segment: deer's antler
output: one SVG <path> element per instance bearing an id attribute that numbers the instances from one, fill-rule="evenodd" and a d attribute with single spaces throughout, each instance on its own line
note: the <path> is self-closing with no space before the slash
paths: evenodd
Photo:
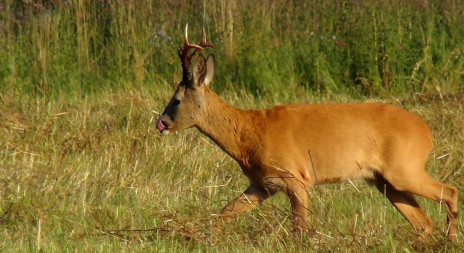
<path id="1" fill-rule="evenodd" d="M 189 79 L 189 74 L 192 57 L 199 51 L 204 49 L 206 47 L 214 47 L 214 46 L 206 41 L 206 34 L 204 28 L 203 31 L 203 38 L 199 44 L 200 45 L 191 44 L 189 43 L 188 38 L 188 22 L 185 27 L 185 30 L 184 45 L 179 48 L 178 54 L 181 60 L 183 73 L 182 75 L 183 77 L 183 81 L 188 81 Z M 193 52 L 189 54 L 189 50 L 192 49 L 192 48 L 196 49 Z"/>

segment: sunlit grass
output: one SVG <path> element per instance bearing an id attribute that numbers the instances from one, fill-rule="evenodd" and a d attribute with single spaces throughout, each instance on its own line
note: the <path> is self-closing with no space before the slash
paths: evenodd
<path id="1" fill-rule="evenodd" d="M 76 97 L 53 101 L 29 98 L 18 99 L 4 95 L 1 101 L 1 115 L 0 192 L 0 243 L 2 251 L 28 251 L 41 249 L 47 251 L 80 250 L 89 251 L 132 251 L 141 249 L 159 251 L 250 251 L 348 250 L 357 251 L 423 250 L 427 251 L 444 250 L 458 251 L 463 246 L 461 238 L 455 246 L 445 237 L 445 210 L 436 203 L 420 199 L 420 203 L 435 222 L 435 233 L 430 237 L 423 237 L 414 231 L 403 217 L 374 189 L 361 182 L 319 186 L 309 191 L 311 198 L 310 233 L 297 240 L 291 232 L 289 203 L 282 193 L 270 199 L 257 209 L 243 215 L 226 225 L 224 234 L 218 235 L 211 233 L 215 218 L 213 214 L 218 213 L 225 204 L 246 188 L 247 181 L 236 164 L 208 139 L 193 128 L 163 139 L 153 126 L 157 111 L 161 110 L 171 91 L 151 92 L 141 89 L 119 91 L 82 98 Z M 430 124 L 434 132 L 436 146 L 429 162 L 429 171 L 435 178 L 460 188 L 463 181 L 463 96 L 449 94 L 442 99 L 433 95 L 405 97 L 393 102 L 418 113 Z M 250 108 L 268 107 L 273 104 L 244 95 L 238 98 L 235 93 L 226 93 L 223 97 L 236 106 Z M 309 96 L 290 99 L 302 102 L 354 101 L 348 97 L 320 98 Z"/>

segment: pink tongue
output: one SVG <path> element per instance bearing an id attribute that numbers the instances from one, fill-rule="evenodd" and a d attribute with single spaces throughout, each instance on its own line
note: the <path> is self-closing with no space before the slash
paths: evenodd
<path id="1" fill-rule="evenodd" d="M 156 127 L 159 131 L 163 131 L 166 127 L 160 119 L 157 119 L 156 123 Z"/>

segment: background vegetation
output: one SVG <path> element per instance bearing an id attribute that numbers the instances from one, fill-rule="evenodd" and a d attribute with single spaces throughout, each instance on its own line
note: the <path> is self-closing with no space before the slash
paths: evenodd
<path id="1" fill-rule="evenodd" d="M 63 91 L 85 91 L 104 90 L 108 87 L 129 87 L 169 85 L 178 80 L 179 66 L 176 51 L 180 44 L 185 24 L 190 23 L 192 39 L 200 37 L 203 26 L 215 47 L 213 51 L 220 63 L 215 87 L 219 89 L 242 88 L 255 94 L 286 93 L 295 87 L 304 87 L 314 91 L 371 95 L 381 95 L 434 90 L 436 86 L 450 91 L 463 86 L 463 79 L 464 3 L 459 0 L 435 1 L 307 1 L 199 1 L 142 0 L 118 1 L 114 0 L 68 1 L 62 0 L 34 1 L 4 0 L 0 7 L 0 81 L 2 89 L 14 89 L 20 93 L 53 94 Z"/>
<path id="2" fill-rule="evenodd" d="M 0 251 L 170 251 L 356 251 L 463 251 L 462 232 L 456 245 L 445 238 L 445 210 L 436 203 L 418 199 L 437 225 L 433 236 L 425 237 L 414 231 L 381 195 L 361 182 L 316 187 L 309 192 L 312 201 L 310 223 L 312 233 L 300 239 L 292 237 L 287 199 L 281 195 L 272 198 L 261 207 L 236 219 L 226 227 L 226 233 L 219 235 L 210 233 L 215 213 L 246 187 L 247 182 L 237 165 L 210 141 L 195 130 L 189 130 L 164 139 L 157 134 L 154 124 L 158 112 L 163 109 L 181 75 L 177 52 L 185 24 L 189 23 L 191 41 L 199 40 L 203 26 L 210 40 L 216 47 L 207 51 L 216 55 L 218 71 L 211 87 L 230 103 L 241 108 L 264 108 L 279 103 L 303 103 L 372 101 L 393 103 L 417 113 L 433 128 L 435 147 L 428 165 L 430 173 L 439 180 L 457 186 L 463 197 L 464 144 L 464 4 L 463 0 L 431 1 L 315 1 L 266 1 L 74 0 L 2 0 L 0 8 Z"/>

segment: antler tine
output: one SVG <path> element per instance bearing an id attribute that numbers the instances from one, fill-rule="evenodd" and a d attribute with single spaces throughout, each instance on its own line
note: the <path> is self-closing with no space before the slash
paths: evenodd
<path id="1" fill-rule="evenodd" d="M 207 42 L 205 29 L 204 28 L 202 29 L 203 33 L 203 37 L 199 45 L 204 48 L 207 47 L 214 47 L 213 45 Z"/>
<path id="2" fill-rule="evenodd" d="M 188 41 L 188 23 L 186 23 L 185 29 L 184 42 L 187 46 L 189 44 Z"/>
<path id="3" fill-rule="evenodd" d="M 188 49 L 193 48 L 195 48 L 200 50 L 204 49 L 202 47 L 194 44 L 190 44 L 188 40 L 188 24 L 187 22 L 185 28 L 184 43 L 184 47 L 186 46 Z"/>
<path id="4" fill-rule="evenodd" d="M 185 52 L 189 52 L 187 51 L 191 48 L 195 48 L 199 50 L 200 50 L 204 49 L 202 47 L 194 44 L 190 44 L 188 40 L 188 22 L 185 27 L 184 43 L 184 47 L 181 49 Z"/>

